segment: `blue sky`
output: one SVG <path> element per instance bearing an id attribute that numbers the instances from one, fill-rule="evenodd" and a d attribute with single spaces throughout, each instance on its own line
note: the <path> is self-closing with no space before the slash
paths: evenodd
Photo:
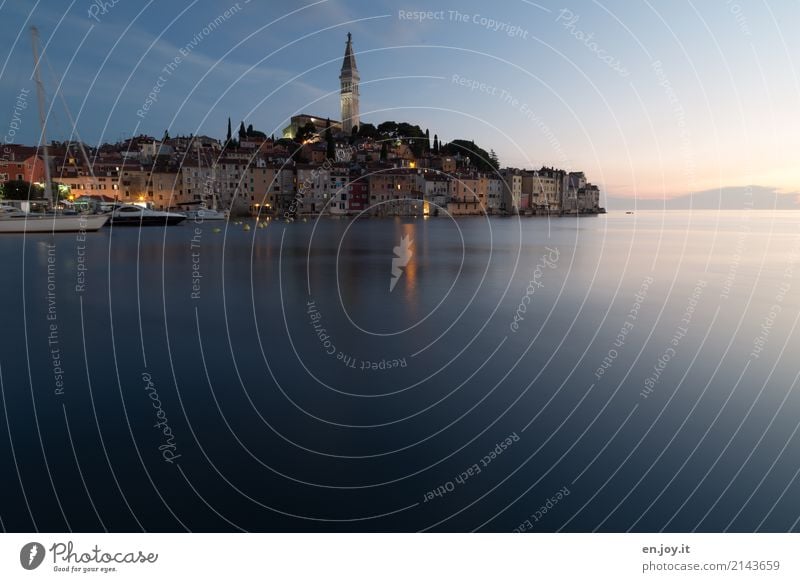
<path id="1" fill-rule="evenodd" d="M 505 166 L 536 167 L 545 164 L 583 170 L 610 195 L 657 197 L 754 183 L 787 192 L 800 192 L 798 109 L 800 101 L 799 41 L 800 3 L 793 1 L 714 0 L 687 2 L 568 1 L 555 3 L 508 0 L 501 2 L 278 1 L 260 2 L 133 0 L 106 1 L 105 13 L 89 0 L 6 0 L 0 7 L 4 64 L 0 72 L 0 105 L 10 123 L 19 91 L 34 91 L 28 25 L 37 24 L 51 68 L 42 70 L 50 97 L 63 76 L 62 90 L 84 140 L 94 144 L 140 133 L 204 133 L 223 138 L 227 117 L 278 135 L 290 116 L 301 111 L 334 118 L 338 117 L 338 73 L 347 32 L 352 32 L 361 76 L 361 120 L 376 123 L 390 119 L 415 123 L 447 140 L 464 137 L 496 150 Z M 65 140 L 71 126 L 60 102 L 54 102 L 48 137 Z M 16 140 L 33 144 L 39 136 L 32 95 Z M 161 76 L 157 101 L 144 115 L 137 115 Z M 211 31 L 207 25 L 233 6 L 232 14 Z M 406 15 L 415 11 L 435 12 L 424 22 Z M 167 75 L 163 69 L 177 57 L 182 61 Z"/>

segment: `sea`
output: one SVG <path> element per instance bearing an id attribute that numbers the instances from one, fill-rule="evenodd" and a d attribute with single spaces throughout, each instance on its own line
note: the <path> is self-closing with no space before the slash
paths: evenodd
<path id="1" fill-rule="evenodd" d="M 0 235 L 0 475 L 0 528 L 10 532 L 417 532 L 708 532 L 797 531 L 800 518 L 800 391 L 797 386 L 800 369 L 800 212 L 745 210 L 654 211 L 571 217 L 434 217 L 188 222 L 172 227 L 107 227 L 96 233 Z"/>

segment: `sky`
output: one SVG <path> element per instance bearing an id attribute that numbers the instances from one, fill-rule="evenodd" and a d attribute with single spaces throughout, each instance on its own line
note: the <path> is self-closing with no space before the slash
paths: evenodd
<path id="1" fill-rule="evenodd" d="M 794 0 L 594 1 L 533 2 L 526 0 L 479 1 L 299 0 L 186 0 L 0 0 L 0 110 L 6 115 L 0 126 L 4 141 L 35 144 L 39 137 L 29 26 L 37 25 L 46 59 L 41 72 L 47 95 L 48 139 L 68 140 L 74 123 L 80 138 L 91 145 L 117 141 L 135 134 L 206 134 L 223 139 L 228 117 L 277 136 L 293 114 L 304 113 L 337 119 L 339 115 L 338 77 L 347 33 L 351 31 L 361 80 L 362 122 L 408 121 L 445 140 L 472 139 L 486 150 L 495 149 L 504 167 L 535 168 L 545 165 L 583 171 L 607 196 L 669 198 L 695 192 L 755 185 L 795 197 L 800 190 L 800 115 L 800 36 L 800 3 Z"/>

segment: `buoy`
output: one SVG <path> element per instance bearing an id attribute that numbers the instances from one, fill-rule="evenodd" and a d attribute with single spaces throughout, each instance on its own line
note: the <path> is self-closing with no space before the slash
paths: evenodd
<path id="1" fill-rule="evenodd" d="M 221 232 L 221 228 L 217 227 L 215 228 L 213 228 L 212 231 L 214 233 L 219 233 Z"/>
<path id="2" fill-rule="evenodd" d="M 243 229 L 245 231 L 250 231 L 251 229 L 250 225 L 248 224 L 244 224 Z"/>

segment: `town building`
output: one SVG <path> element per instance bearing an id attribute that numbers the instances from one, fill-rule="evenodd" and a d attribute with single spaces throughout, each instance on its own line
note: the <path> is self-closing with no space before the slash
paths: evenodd
<path id="1" fill-rule="evenodd" d="M 522 175 L 519 170 L 510 168 L 499 171 L 502 180 L 503 190 L 503 201 L 502 210 L 513 215 L 519 214 L 520 210 L 520 205 L 522 194 Z"/>
<path id="2" fill-rule="evenodd" d="M 0 182 L 19 180 L 31 183 L 44 183 L 45 177 L 43 157 L 38 153 L 38 148 L 13 144 L 4 144 L 0 149 Z"/>
<path id="3" fill-rule="evenodd" d="M 477 215 L 487 213 L 488 177 L 475 173 L 459 173 L 453 175 L 449 183 L 450 189 L 448 211 L 452 216 L 463 215 Z"/>
<path id="4" fill-rule="evenodd" d="M 300 114 L 291 117 L 289 125 L 283 129 L 282 136 L 287 139 L 294 139 L 301 128 L 305 127 L 309 123 L 315 127 L 315 133 L 319 136 L 323 136 L 330 122 L 330 128 L 332 133 L 336 133 L 342 131 L 342 124 L 324 117 L 305 114 Z"/>

